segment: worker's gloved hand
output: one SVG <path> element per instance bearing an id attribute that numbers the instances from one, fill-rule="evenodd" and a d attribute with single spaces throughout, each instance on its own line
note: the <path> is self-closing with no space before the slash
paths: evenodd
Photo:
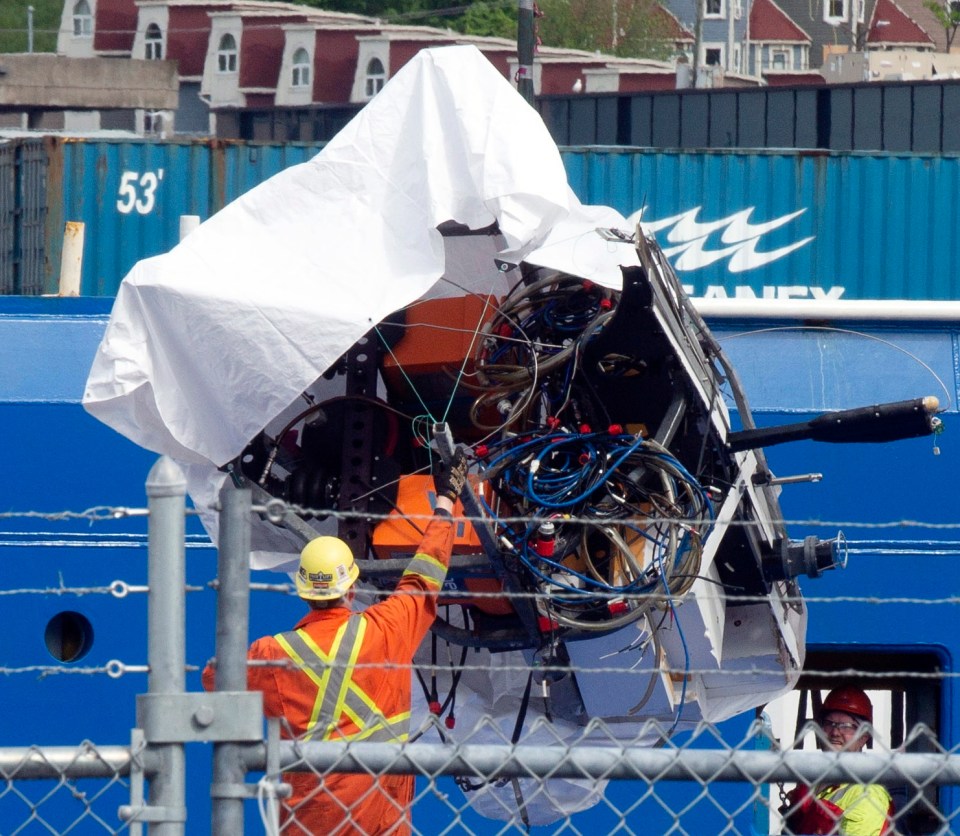
<path id="1" fill-rule="evenodd" d="M 460 495 L 467 481 L 468 463 L 466 456 L 462 448 L 458 446 L 455 451 L 449 463 L 444 463 L 438 455 L 434 460 L 433 472 L 436 494 L 447 498 L 455 502 Z"/>

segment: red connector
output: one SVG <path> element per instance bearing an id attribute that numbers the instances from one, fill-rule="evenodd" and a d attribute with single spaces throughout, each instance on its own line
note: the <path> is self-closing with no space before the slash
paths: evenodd
<path id="1" fill-rule="evenodd" d="M 613 599 L 607 603 L 607 608 L 611 615 L 616 616 L 624 614 L 628 611 L 628 607 L 627 602 L 623 599 Z"/>
<path id="2" fill-rule="evenodd" d="M 559 628 L 559 624 L 555 619 L 545 616 L 538 616 L 538 626 L 542 634 L 543 633 L 547 633 L 555 631 Z"/>

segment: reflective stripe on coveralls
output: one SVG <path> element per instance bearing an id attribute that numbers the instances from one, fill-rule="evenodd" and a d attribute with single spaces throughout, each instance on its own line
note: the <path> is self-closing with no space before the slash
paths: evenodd
<path id="1" fill-rule="evenodd" d="M 437 559 L 427 554 L 418 553 L 409 563 L 402 576 L 416 575 L 439 590 L 441 588 L 447 572 L 447 567 Z"/>
<path id="2" fill-rule="evenodd" d="M 889 792 L 881 785 L 842 784 L 829 786 L 820 789 L 815 796 L 822 801 L 835 806 L 842 811 L 838 833 L 847 836 L 881 836 L 889 832 L 891 818 L 894 812 Z"/>
<path id="3" fill-rule="evenodd" d="M 329 653 L 325 653 L 303 629 L 274 635 L 279 645 L 318 688 L 312 713 L 303 740 L 309 740 L 320 733 L 322 741 L 334 738 L 380 742 L 403 742 L 408 736 L 409 710 L 386 718 L 374 701 L 353 679 L 352 674 L 363 643 L 367 623 L 362 614 L 349 618 L 338 630 Z M 418 554 L 409 563 L 403 576 L 418 576 L 429 585 L 440 590 L 448 568 L 430 555 Z M 351 734 L 342 732 L 340 720 L 344 712 L 358 731 Z"/>
<path id="4" fill-rule="evenodd" d="M 410 711 L 405 711 L 386 719 L 375 703 L 351 678 L 366 630 L 366 622 L 362 616 L 353 616 L 341 627 L 335 638 L 330 654 L 325 654 L 304 630 L 275 635 L 275 639 L 289 656 L 317 686 L 317 696 L 307 730 L 302 739 L 309 740 L 320 732 L 322 741 L 338 738 L 379 742 L 396 742 L 405 740 L 409 734 L 405 725 L 409 719 Z M 339 720 L 345 713 L 358 731 L 348 735 L 339 729 Z"/>

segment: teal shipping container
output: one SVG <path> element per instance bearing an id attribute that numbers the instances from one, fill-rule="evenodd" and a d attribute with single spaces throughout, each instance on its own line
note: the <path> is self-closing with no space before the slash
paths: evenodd
<path id="1" fill-rule="evenodd" d="M 960 156 L 830 152 L 721 150 L 693 152 L 622 148 L 586 147 L 561 149 L 571 187 L 583 202 L 611 206 L 655 234 L 691 295 L 707 297 L 869 299 L 958 299 L 960 288 Z M 195 215 L 204 221 L 236 197 L 286 167 L 308 160 L 321 150 L 322 144 L 268 144 L 202 140 L 173 142 L 46 139 L 8 142 L 0 157 L 0 293 L 31 295 L 57 292 L 65 222 L 85 224 L 81 295 L 111 296 L 137 260 L 168 251 L 179 241 L 180 216 Z"/>
<path id="2" fill-rule="evenodd" d="M 66 221 L 83 221 L 85 231 L 81 295 L 114 296 L 121 280 L 138 260 L 166 252 L 179 242 L 181 216 L 196 215 L 203 221 L 243 193 L 287 167 L 310 159 L 320 151 L 321 144 L 281 144 L 269 145 L 226 142 L 222 140 L 199 140 L 182 142 L 110 141 L 69 141 L 50 144 L 51 186 L 62 184 L 62 200 L 50 200 L 51 220 L 47 228 L 62 235 Z M 59 278 L 59 242 L 54 236 L 46 285 L 53 293 Z"/>
<path id="3" fill-rule="evenodd" d="M 960 299 L 960 156 L 788 151 L 723 151 L 679 152 L 610 148 L 565 149 L 563 153 L 570 185 L 583 202 L 609 205 L 632 218 L 642 213 L 643 224 L 655 234 L 690 295 L 712 297 L 891 299 Z"/>

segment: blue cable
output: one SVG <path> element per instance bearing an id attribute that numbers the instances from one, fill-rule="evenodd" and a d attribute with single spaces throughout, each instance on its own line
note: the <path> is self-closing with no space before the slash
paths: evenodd
<path id="1" fill-rule="evenodd" d="M 549 557 L 544 556 L 531 549 L 529 543 L 539 524 L 531 524 L 527 529 L 523 541 L 523 547 L 519 554 L 522 562 L 543 581 L 579 594 L 582 597 L 594 597 L 579 587 L 573 587 L 558 581 L 542 572 L 535 563 L 539 562 L 577 578 L 590 586 L 609 593 L 619 594 L 642 593 L 652 592 L 656 585 L 656 581 L 649 583 L 644 583 L 639 579 L 623 586 L 614 586 L 577 571 Z M 664 546 L 662 541 L 652 540 L 661 550 Z"/>

